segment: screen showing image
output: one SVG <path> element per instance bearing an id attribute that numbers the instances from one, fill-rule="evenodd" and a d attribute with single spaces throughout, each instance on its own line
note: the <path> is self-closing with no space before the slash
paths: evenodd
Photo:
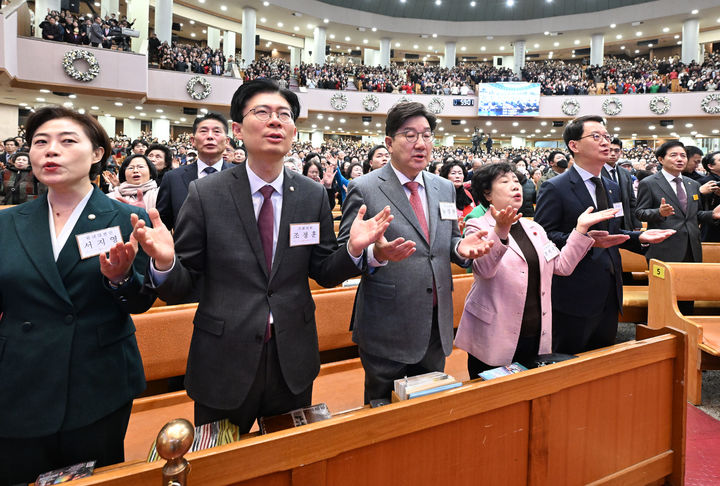
<path id="1" fill-rule="evenodd" d="M 508 82 L 504 83 L 478 83 L 478 116 L 539 116 L 540 90 L 540 83 L 515 82 Z"/>

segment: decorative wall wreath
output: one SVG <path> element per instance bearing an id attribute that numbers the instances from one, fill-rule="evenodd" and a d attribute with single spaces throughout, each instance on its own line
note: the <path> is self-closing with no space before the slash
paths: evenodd
<path id="1" fill-rule="evenodd" d="M 100 66 L 94 54 L 89 51 L 80 49 L 77 49 L 66 52 L 62 61 L 63 68 L 66 74 L 77 81 L 88 82 L 93 80 L 100 73 Z M 80 60 L 87 62 L 89 69 L 85 72 L 78 70 L 75 66 L 75 61 Z"/>
<path id="2" fill-rule="evenodd" d="M 604 101 L 602 105 L 602 109 L 604 113 L 610 116 L 616 115 L 620 113 L 622 109 L 622 101 L 617 97 L 609 97 Z"/>
<path id="3" fill-rule="evenodd" d="M 395 104 L 411 102 L 410 98 L 406 96 L 401 96 L 400 99 L 399 97 L 395 103 Z"/>
<path id="4" fill-rule="evenodd" d="M 427 106 L 430 112 L 434 114 L 440 114 L 444 109 L 444 102 L 441 98 L 437 97 L 433 97 Z"/>
<path id="5" fill-rule="evenodd" d="M 564 114 L 569 116 L 573 116 L 577 115 L 580 109 L 580 104 L 578 100 L 573 98 L 563 101 L 561 109 Z"/>
<path id="6" fill-rule="evenodd" d="M 331 96 L 330 103 L 332 107 L 336 110 L 343 110 L 347 107 L 348 101 L 347 96 L 343 93 L 336 93 Z"/>
<path id="7" fill-rule="evenodd" d="M 371 112 L 376 111 L 379 107 L 380 101 L 377 95 L 369 94 L 363 98 L 362 103 L 365 110 Z"/>
<path id="8" fill-rule="evenodd" d="M 709 114 L 716 114 L 720 113 L 720 94 L 716 93 L 706 95 L 701 102 L 701 107 L 703 111 Z"/>
<path id="9" fill-rule="evenodd" d="M 212 91 L 212 87 L 210 83 L 204 76 L 197 75 L 190 78 L 186 85 L 186 90 L 189 96 L 193 99 L 197 100 L 201 100 L 206 98 L 210 95 Z M 200 90 L 196 90 L 196 87 L 199 83 L 203 88 Z"/>
<path id="10" fill-rule="evenodd" d="M 649 103 L 649 107 L 652 112 L 657 115 L 661 115 L 666 114 L 669 110 L 671 106 L 670 100 L 668 96 L 656 96 L 651 99 Z"/>

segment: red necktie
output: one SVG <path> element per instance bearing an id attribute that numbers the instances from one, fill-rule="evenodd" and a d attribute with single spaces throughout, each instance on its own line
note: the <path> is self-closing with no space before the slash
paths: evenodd
<path id="1" fill-rule="evenodd" d="M 271 185 L 267 185 L 259 189 L 264 198 L 258 217 L 258 228 L 263 248 L 269 281 L 272 267 L 274 216 L 273 206 L 271 199 L 274 189 Z M 271 338 L 270 317 L 268 314 L 267 324 L 264 341 L 267 342 Z"/>
<path id="2" fill-rule="evenodd" d="M 404 184 L 411 192 L 409 200 L 410 204 L 413 209 L 428 242 L 429 244 L 429 231 L 427 221 L 425 217 L 423 206 L 418 191 L 419 182 L 412 181 Z M 437 296 L 435 283 L 433 278 L 433 286 L 432 290 L 433 296 L 433 306 L 437 306 Z"/>

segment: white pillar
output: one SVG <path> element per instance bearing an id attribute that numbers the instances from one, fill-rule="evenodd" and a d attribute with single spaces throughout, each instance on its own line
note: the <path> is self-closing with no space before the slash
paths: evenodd
<path id="1" fill-rule="evenodd" d="M 379 51 L 376 49 L 365 48 L 363 55 L 363 62 L 365 66 L 377 66 L 379 63 Z"/>
<path id="2" fill-rule="evenodd" d="M 314 29 L 314 43 L 312 51 L 313 51 L 313 63 L 322 66 L 325 64 L 326 35 L 326 28 L 321 26 L 316 26 Z"/>
<path id="3" fill-rule="evenodd" d="M 115 137 L 116 133 L 115 127 L 116 125 L 116 117 L 102 115 L 97 117 L 99 123 L 103 128 L 106 132 L 109 137 Z"/>
<path id="4" fill-rule="evenodd" d="M 456 42 L 445 42 L 444 59 L 444 67 L 451 69 L 455 67 L 456 57 Z"/>
<path id="5" fill-rule="evenodd" d="M 290 46 L 290 69 L 293 70 L 300 65 L 302 52 L 300 47 Z"/>
<path id="6" fill-rule="evenodd" d="M 522 148 L 526 146 L 526 140 L 524 137 L 512 136 L 511 137 L 511 146 L 514 148 Z"/>
<path id="7" fill-rule="evenodd" d="M 123 134 L 131 139 L 136 139 L 140 138 L 141 134 L 141 121 L 137 119 L 123 118 Z"/>
<path id="8" fill-rule="evenodd" d="M 298 141 L 302 143 L 310 142 L 311 140 L 311 132 L 299 131 L 298 132 Z"/>
<path id="9" fill-rule="evenodd" d="M 151 130 L 153 138 L 157 138 L 160 143 L 167 143 L 170 139 L 170 122 L 168 119 L 164 119 L 152 118 L 152 126 Z"/>
<path id="10" fill-rule="evenodd" d="M 172 10 L 173 0 L 156 0 L 154 16 L 154 30 L 160 42 L 164 42 L 171 43 L 172 31 Z"/>
<path id="11" fill-rule="evenodd" d="M 0 141 L 16 136 L 18 134 L 19 118 L 19 110 L 18 106 L 0 104 Z"/>
<path id="12" fill-rule="evenodd" d="M 514 73 L 518 76 L 521 74 L 521 70 L 524 66 L 525 62 L 526 44 L 525 40 L 519 40 L 514 42 L 513 70 Z"/>
<path id="13" fill-rule="evenodd" d="M 683 22 L 682 31 L 682 50 L 681 59 L 684 64 L 689 64 L 693 61 L 700 62 L 699 53 L 699 45 L 698 41 L 699 33 L 699 19 L 688 19 Z"/>
<path id="14" fill-rule="evenodd" d="M 223 34 L 223 53 L 226 59 L 230 56 L 234 56 L 232 57 L 235 58 L 236 52 L 236 33 L 232 31 L 225 31 Z"/>
<path id="15" fill-rule="evenodd" d="M 448 147 L 450 147 L 454 145 L 454 135 L 445 135 L 443 138 L 442 145 Z"/>
<path id="16" fill-rule="evenodd" d="M 247 65 L 255 60 L 255 48 L 256 26 L 256 9 L 249 7 L 244 7 L 242 13 L 242 39 L 241 58 L 245 61 L 243 65 Z"/>
<path id="17" fill-rule="evenodd" d="M 220 45 L 220 30 L 214 27 L 208 26 L 207 29 L 207 43 L 210 48 L 214 50 L 219 49 Z"/>
<path id="18" fill-rule="evenodd" d="M 111 15 L 109 14 L 115 13 L 117 19 L 119 16 L 119 0 L 101 0 L 101 5 L 100 14 L 103 19 L 107 15 Z"/>
<path id="19" fill-rule="evenodd" d="M 139 38 L 132 38 L 131 45 L 132 51 L 136 53 L 145 54 L 147 51 L 147 44 L 149 21 L 149 0 L 127 0 L 127 15 L 128 19 L 136 19 L 132 29 L 139 31 Z"/>
<path id="20" fill-rule="evenodd" d="M 389 67 L 391 58 L 390 54 L 391 48 L 390 49 L 391 38 L 381 38 L 380 41 L 379 55 L 378 64 L 383 67 Z"/>
<path id="21" fill-rule="evenodd" d="M 304 37 L 304 43 L 301 54 L 301 62 L 308 64 L 312 64 L 313 62 L 312 52 L 314 44 L 314 39 L 310 37 Z"/>
<path id="22" fill-rule="evenodd" d="M 48 9 L 60 12 L 61 10 L 61 0 L 35 0 L 35 14 L 34 18 L 35 30 L 35 37 L 42 38 L 42 31 L 39 26 L 45 19 L 46 14 L 47 16 Z"/>
<path id="23" fill-rule="evenodd" d="M 324 135 L 322 131 L 316 130 L 312 132 L 311 137 L 311 145 L 315 148 L 319 148 L 323 145 L 324 141 Z"/>
<path id="24" fill-rule="evenodd" d="M 590 62 L 591 65 L 595 65 L 602 66 L 604 58 L 604 34 L 593 34 L 591 37 Z"/>

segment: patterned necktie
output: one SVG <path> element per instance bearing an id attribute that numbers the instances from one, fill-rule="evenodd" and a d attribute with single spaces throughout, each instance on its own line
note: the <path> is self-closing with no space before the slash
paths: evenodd
<path id="1" fill-rule="evenodd" d="M 214 173 L 218 171 L 213 167 L 211 166 L 208 166 L 204 168 L 202 172 L 203 172 L 208 175 L 209 175 Z"/>
<path id="2" fill-rule="evenodd" d="M 674 180 L 676 184 L 677 196 L 680 203 L 681 208 L 683 212 L 687 212 L 687 203 L 688 205 L 687 195 L 684 189 L 682 181 L 682 177 L 678 176 Z"/>
<path id="3" fill-rule="evenodd" d="M 618 183 L 618 180 L 616 174 L 616 170 L 614 167 L 610 172 L 611 177 L 614 182 Z"/>
<path id="4" fill-rule="evenodd" d="M 609 208 L 607 196 L 602 180 L 598 177 L 592 177 L 590 180 L 594 183 L 595 187 L 596 203 L 596 207 L 597 211 L 601 211 Z M 595 225 L 603 230 L 607 230 L 609 227 L 608 221 L 603 221 Z"/>
<path id="5" fill-rule="evenodd" d="M 272 263 L 273 245 L 274 213 L 271 199 L 274 189 L 271 185 L 266 185 L 259 190 L 264 198 L 258 217 L 258 228 L 263 248 L 268 276 L 268 281 L 270 278 Z M 264 338 L 264 342 L 268 342 L 271 336 L 270 316 L 269 314 Z"/>
<path id="6" fill-rule="evenodd" d="M 410 204 L 413 209 L 426 238 L 429 243 L 429 231 L 427 221 L 425 217 L 423 206 L 418 191 L 419 183 L 414 181 L 405 183 L 405 186 L 410 190 L 411 194 L 409 200 Z"/>

